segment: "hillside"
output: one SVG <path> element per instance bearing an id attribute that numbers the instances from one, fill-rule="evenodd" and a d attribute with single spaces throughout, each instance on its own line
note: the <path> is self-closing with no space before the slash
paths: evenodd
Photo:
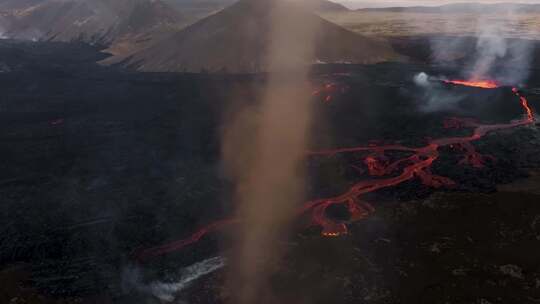
<path id="1" fill-rule="evenodd" d="M 182 11 L 204 11 L 208 12 L 213 11 L 217 11 L 233 4 L 238 0 L 162 0 L 171 6 L 176 8 Z M 323 12 L 328 11 L 348 11 L 348 8 L 338 3 L 326 0 L 300 0 L 302 1 L 295 1 L 306 8 L 314 10 Z"/>
<path id="2" fill-rule="evenodd" d="M 95 0 L 91 1 L 83 0 L 27 0 L 19 3 L 12 1 L 0 5 L 2 11 L 5 35 L 11 38 L 31 40 L 45 40 L 66 41 L 79 40 L 87 42 L 109 44 L 126 36 L 136 37 L 145 34 L 163 32 L 175 27 L 182 23 L 183 16 L 159 0 Z"/>
<path id="3" fill-rule="evenodd" d="M 192 71 L 197 72 L 202 70 L 213 71 L 226 70 L 232 72 L 243 72 L 264 71 L 265 51 L 268 45 L 270 21 L 268 1 L 258 1 L 242 0 L 225 9 L 194 24 L 184 29 L 151 47 L 135 54 L 125 62 L 129 66 L 146 71 Z M 315 58 L 306 58 L 306 63 L 328 62 L 374 63 L 389 60 L 393 60 L 399 57 L 386 42 L 360 36 L 325 20 L 308 11 L 305 7 L 291 5 L 289 10 L 281 11 L 279 18 L 294 18 L 300 20 L 314 20 L 320 25 L 316 37 Z"/>

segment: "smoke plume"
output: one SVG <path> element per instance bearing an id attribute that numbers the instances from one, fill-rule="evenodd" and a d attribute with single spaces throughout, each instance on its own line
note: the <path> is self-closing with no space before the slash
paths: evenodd
<path id="1" fill-rule="evenodd" d="M 173 282 L 156 281 L 147 283 L 143 281 L 142 269 L 138 266 L 132 265 L 125 268 L 122 273 L 122 288 L 124 292 L 129 293 L 137 292 L 141 294 L 155 297 L 165 302 L 172 302 L 181 291 L 190 286 L 190 284 L 203 276 L 213 272 L 221 268 L 225 265 L 225 259 L 221 257 L 214 257 L 181 269 L 180 274 L 180 279 Z"/>
<path id="2" fill-rule="evenodd" d="M 514 86 L 522 84 L 529 75 L 529 69 L 532 59 L 533 44 L 530 40 L 514 38 L 520 27 L 520 13 L 516 11 L 509 4 L 507 12 L 474 10 L 465 15 L 453 12 L 441 12 L 441 19 L 445 20 L 444 33 L 457 36 L 440 36 L 431 38 L 431 58 L 434 63 L 451 64 L 461 70 L 461 74 L 455 77 L 463 80 L 480 81 L 491 80 L 503 85 L 510 85 Z M 419 87 L 423 88 L 421 97 L 420 110 L 427 112 L 446 111 L 450 110 L 454 111 L 459 110 L 460 102 L 465 97 L 449 91 L 440 85 L 441 81 L 448 80 L 444 77 L 433 77 L 421 72 L 413 80 Z M 467 23 L 468 18 L 474 18 L 475 23 L 468 32 L 456 32 L 456 29 L 464 29 L 462 23 Z"/>
<path id="3" fill-rule="evenodd" d="M 418 106 L 420 111 L 429 113 L 433 112 L 448 111 L 454 111 L 459 110 L 459 103 L 466 96 L 449 91 L 442 86 L 441 83 L 442 78 L 430 76 L 423 72 L 422 72 L 414 76 L 413 80 L 416 85 L 422 89 L 422 96 L 420 96 Z"/>
<path id="4" fill-rule="evenodd" d="M 446 24 L 445 32 L 459 35 L 455 37 L 446 37 L 442 39 L 438 37 L 432 40 L 431 46 L 432 50 L 432 59 L 436 62 L 454 62 L 462 58 L 466 58 L 462 77 L 471 80 L 480 80 L 493 79 L 502 84 L 513 85 L 521 84 L 528 77 L 529 67 L 531 63 L 533 46 L 532 41 L 524 39 L 515 39 L 516 29 L 520 28 L 520 15 L 509 5 L 509 10 L 504 13 L 499 11 L 493 12 L 477 10 L 472 12 L 476 21 L 475 27 L 471 29 L 471 33 L 454 33 L 453 30 L 460 19 L 452 14 L 445 14 Z M 464 36 L 473 36 L 474 40 Z"/>
<path id="5" fill-rule="evenodd" d="M 287 234 L 287 229 L 293 215 L 293 207 L 303 199 L 304 175 L 301 164 L 308 140 L 311 113 L 310 104 L 310 91 L 307 78 L 310 59 L 315 57 L 313 44 L 318 22 L 308 14 L 297 10 L 292 1 L 280 0 L 275 1 L 261 0 L 253 0 L 259 5 L 268 5 L 271 17 L 268 26 L 270 39 L 267 54 L 267 66 L 270 72 L 268 76 L 266 87 L 260 95 L 260 103 L 257 108 L 240 110 L 235 118 L 227 124 L 223 141 L 223 161 L 228 173 L 233 179 L 236 186 L 235 199 L 238 216 L 242 221 L 236 234 L 237 238 L 233 251 L 229 281 L 232 297 L 230 302 L 240 304 L 272 302 L 272 296 L 268 283 L 274 265 L 279 259 L 281 250 L 277 245 L 277 240 Z"/>
<path id="6" fill-rule="evenodd" d="M 6 34 L 7 31 L 6 26 L 7 22 L 1 15 L 0 18 L 0 39 L 6 39 L 9 37 Z"/>

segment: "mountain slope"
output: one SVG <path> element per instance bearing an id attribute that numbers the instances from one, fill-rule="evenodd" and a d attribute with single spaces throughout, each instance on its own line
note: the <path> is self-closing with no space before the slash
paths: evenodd
<path id="1" fill-rule="evenodd" d="M 9 15 L 9 20 L 5 35 L 13 38 L 63 41 L 80 40 L 93 43 L 98 42 L 108 44 L 126 35 L 137 36 L 144 33 L 162 31 L 170 27 L 174 27 L 181 23 L 182 16 L 159 0 L 33 0 L 25 0 L 27 5 L 19 5 L 16 9 L 3 8 L 5 17 Z"/>
<path id="2" fill-rule="evenodd" d="M 2 0 L 0 3 L 0 10 L 12 10 L 28 8 L 28 7 L 33 6 L 44 2 L 47 0 Z"/>
<path id="3" fill-rule="evenodd" d="M 135 54 L 126 63 L 131 66 L 146 71 L 190 71 L 197 72 L 201 70 L 218 71 L 223 69 L 233 72 L 265 71 L 265 52 L 268 47 L 270 24 L 270 3 L 265 0 L 242 0 L 229 7 L 184 29 L 151 47 Z M 290 5 L 289 9 L 281 11 L 279 18 L 294 18 L 298 20 L 306 20 L 311 19 L 320 25 L 316 35 L 315 58 L 305 58 L 307 64 L 319 61 L 328 62 L 339 62 L 372 63 L 395 59 L 399 57 L 386 42 L 363 37 L 344 29 L 317 16 L 298 6 Z"/>
<path id="4" fill-rule="evenodd" d="M 349 11 L 349 9 L 341 4 L 330 1 L 324 0 L 303 0 L 301 5 L 305 7 L 306 8 L 313 10 L 317 12 L 342 12 Z"/>
<path id="5" fill-rule="evenodd" d="M 187 10 L 197 10 L 216 11 L 224 8 L 233 4 L 239 0 L 162 0 L 166 3 L 182 11 Z M 296 2 L 300 5 L 312 10 L 317 11 L 348 11 L 348 8 L 340 4 L 331 1 L 325 0 L 297 0 Z"/>

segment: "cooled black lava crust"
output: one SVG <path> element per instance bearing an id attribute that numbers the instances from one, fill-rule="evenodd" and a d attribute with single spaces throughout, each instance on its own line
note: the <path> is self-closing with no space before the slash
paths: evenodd
<path id="1" fill-rule="evenodd" d="M 81 45 L 0 41 L 0 100 L 0 269 L 22 264 L 32 275 L 27 283 L 45 294 L 63 298 L 105 294 L 116 303 L 134 303 L 142 298 L 122 294 L 120 275 L 134 249 L 184 237 L 199 225 L 231 214 L 231 187 L 220 166 L 220 137 L 225 119 L 242 104 L 255 103 L 257 92 L 264 86 L 264 75 L 227 75 L 136 73 L 111 67 L 101 67 L 93 62 L 104 57 L 95 49 Z M 493 194 L 498 185 L 528 177 L 530 171 L 540 167 L 540 135 L 531 127 L 493 134 L 475 144 L 479 152 L 491 154 L 498 160 L 481 169 L 456 166 L 456 155 L 446 152 L 432 169 L 438 174 L 453 178 L 460 185 L 454 190 L 433 191 L 414 180 L 365 197 L 376 205 L 378 211 L 371 219 L 351 225 L 351 235 L 337 239 L 322 239 L 316 229 L 298 232 L 273 287 L 284 302 L 297 303 L 531 303 L 539 299 L 540 271 L 537 257 L 540 253 L 540 192 L 509 190 Z M 345 85 L 348 89 L 328 103 L 314 97 L 313 149 L 360 145 L 374 140 L 420 146 L 426 138 L 446 135 L 442 122 L 448 116 L 474 117 L 485 122 L 505 122 L 523 114 L 517 99 L 507 88 L 488 91 L 464 88 L 446 89 L 465 96 L 453 109 L 422 113 L 424 93 L 412 80 L 418 72 L 457 75 L 457 68 L 391 63 L 371 66 L 335 65 L 315 67 L 312 80 L 315 85 L 331 82 Z M 340 193 L 358 177 L 349 165 L 359 160 L 352 156 L 339 157 L 306 161 L 310 174 L 310 197 L 323 197 Z M 218 253 L 218 242 L 211 236 L 187 251 L 153 261 L 147 266 L 155 277 Z M 221 303 L 227 299 L 221 291 L 224 273 L 219 271 L 194 284 L 183 296 L 192 303 Z M 535 109 L 540 111 L 540 74 L 534 69 L 524 92 Z M 334 210 L 336 218 L 347 219 L 342 210 Z"/>

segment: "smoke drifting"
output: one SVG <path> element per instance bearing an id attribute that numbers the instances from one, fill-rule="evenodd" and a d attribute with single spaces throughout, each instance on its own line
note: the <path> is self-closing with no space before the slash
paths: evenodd
<path id="1" fill-rule="evenodd" d="M 458 110 L 460 101 L 466 96 L 458 94 L 454 92 L 450 92 L 441 85 L 441 78 L 429 76 L 429 75 L 423 72 L 416 75 L 413 80 L 415 84 L 423 89 L 423 94 L 421 98 L 421 102 L 419 105 L 419 110 L 423 112 L 434 112 L 454 110 Z"/>
<path id="2" fill-rule="evenodd" d="M 9 37 L 6 34 L 7 30 L 6 29 L 6 23 L 7 23 L 0 15 L 0 39 L 6 39 Z"/>
<path id="3" fill-rule="evenodd" d="M 507 46 L 506 39 L 502 36 L 501 29 L 501 25 L 497 23 L 483 22 L 480 18 L 479 23 L 481 26 L 479 29 L 479 35 L 476 48 L 477 54 L 472 71 L 471 79 L 486 79 L 489 75 L 494 64 L 498 58 L 503 58 L 507 52 Z"/>
<path id="4" fill-rule="evenodd" d="M 511 38 L 515 30 L 520 28 L 519 13 L 511 9 L 504 14 L 498 11 L 494 13 L 478 11 L 473 12 L 476 16 L 476 27 L 471 29 L 471 33 L 462 33 L 462 35 L 472 35 L 475 40 L 474 48 L 470 48 L 471 39 L 463 36 L 441 39 L 437 38 L 433 39 L 431 44 L 432 52 L 432 57 L 435 63 L 445 63 L 459 61 L 462 57 L 466 58 L 462 78 L 473 80 L 485 80 L 490 79 L 506 85 L 518 85 L 527 79 L 531 62 L 533 46 L 532 42 L 528 40 Z M 445 16 L 447 32 L 452 32 L 461 17 L 449 14 Z"/>
<path id="5" fill-rule="evenodd" d="M 424 87 L 429 86 L 429 75 L 423 72 L 421 72 L 414 77 L 414 81 L 416 85 Z"/>
<path id="6" fill-rule="evenodd" d="M 134 292 L 155 297 L 165 302 L 172 302 L 181 291 L 190 286 L 191 283 L 203 276 L 222 268 L 225 264 L 225 259 L 221 257 L 213 257 L 180 270 L 181 275 L 179 280 L 172 282 L 167 282 L 157 281 L 146 283 L 143 280 L 142 270 L 138 266 L 132 265 L 125 268 L 122 273 L 122 288 L 125 293 L 132 293 Z"/>
<path id="7" fill-rule="evenodd" d="M 309 84 L 307 79 L 310 59 L 314 57 L 314 40 L 318 22 L 307 13 L 295 11 L 294 1 L 251 0 L 268 6 L 271 17 L 268 27 L 270 40 L 266 58 L 269 71 L 268 82 L 260 97 L 261 103 L 257 108 L 240 110 L 235 118 L 227 124 L 223 141 L 223 160 L 225 168 L 236 184 L 235 200 L 238 217 L 242 220 L 236 235 L 236 243 L 232 252 L 229 280 L 232 295 L 231 302 L 241 304 L 250 303 L 272 302 L 272 297 L 268 282 L 275 262 L 279 260 L 281 249 L 276 241 L 287 234 L 287 228 L 293 216 L 295 205 L 302 201 L 304 188 L 304 173 L 300 166 L 308 143 L 311 114 Z M 300 20 L 298 16 L 307 16 Z"/>
<path id="8" fill-rule="evenodd" d="M 505 19 L 491 18 L 487 16 L 481 16 L 478 20 L 477 31 L 478 35 L 478 39 L 476 47 L 477 55 L 469 79 L 495 79 L 500 82 L 511 85 L 519 84 L 527 78 L 529 67 L 532 57 L 532 44 L 525 40 L 509 40 L 505 38 L 506 34 L 504 29 L 518 27 L 515 21 L 515 17 L 512 12 L 508 12 Z M 501 68 L 496 68 L 500 61 L 502 61 Z"/>
<path id="9" fill-rule="evenodd" d="M 501 85 L 520 86 L 528 77 L 533 55 L 534 44 L 529 40 L 512 38 L 513 31 L 520 28 L 519 14 L 511 9 L 505 13 L 498 12 L 483 12 L 479 10 L 468 13 L 476 16 L 476 26 L 468 33 L 461 33 L 455 37 L 434 37 L 431 41 L 431 56 L 433 63 L 451 64 L 461 70 L 461 75 L 457 79 L 479 82 L 490 81 Z M 464 97 L 447 91 L 440 85 L 440 81 L 446 81 L 445 77 L 431 77 L 422 73 L 415 77 L 414 82 L 424 89 L 420 110 L 428 112 L 452 110 L 459 110 L 459 103 Z M 443 16 L 446 23 L 445 33 L 454 33 L 460 20 L 463 16 L 458 13 L 446 12 Z"/>

